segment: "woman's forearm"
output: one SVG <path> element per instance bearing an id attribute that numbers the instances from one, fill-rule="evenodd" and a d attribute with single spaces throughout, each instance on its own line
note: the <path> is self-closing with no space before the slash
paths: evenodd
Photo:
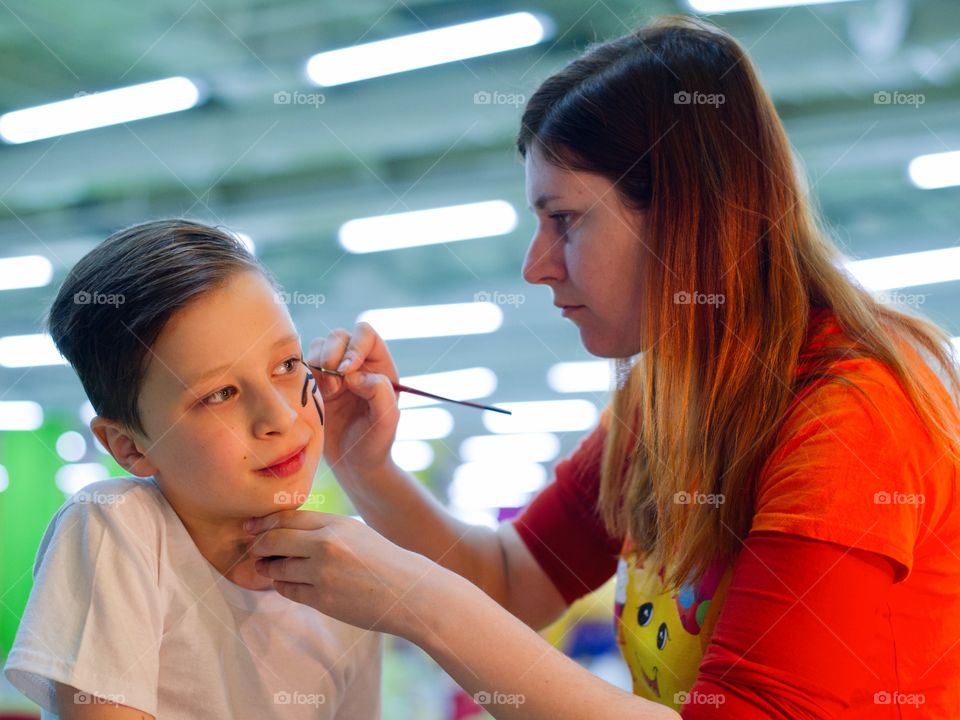
<path id="1" fill-rule="evenodd" d="M 467 524 L 452 516 L 422 484 L 391 462 L 380 470 L 360 477 L 343 467 L 333 468 L 338 480 L 365 521 L 385 537 L 400 546 L 422 555 L 468 579 L 504 606 L 508 603 L 506 573 L 499 538 L 491 528 Z"/>
<path id="2" fill-rule="evenodd" d="M 419 645 L 498 720 L 518 719 L 529 720 L 621 720 L 626 717 L 642 720 L 679 720 L 680 716 L 670 708 L 636 697 L 600 679 L 552 647 L 536 633 L 503 609 L 467 581 L 439 568 L 429 571 L 402 601 L 409 616 L 407 638 Z"/>

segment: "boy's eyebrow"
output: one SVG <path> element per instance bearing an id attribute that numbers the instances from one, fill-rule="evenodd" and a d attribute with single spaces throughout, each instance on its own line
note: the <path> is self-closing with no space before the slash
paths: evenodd
<path id="1" fill-rule="evenodd" d="M 233 363 L 228 363 L 207 371 L 201 374 L 188 383 L 184 383 L 184 393 L 191 391 L 192 388 L 210 377 L 214 376 L 230 368 Z M 300 339 L 298 335 L 294 334 L 290 334 L 283 337 L 274 342 L 271 346 L 271 350 L 288 343 L 295 342 L 299 345 Z"/>

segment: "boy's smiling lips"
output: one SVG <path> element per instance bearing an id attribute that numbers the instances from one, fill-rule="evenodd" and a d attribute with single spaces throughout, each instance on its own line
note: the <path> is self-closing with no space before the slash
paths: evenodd
<path id="1" fill-rule="evenodd" d="M 302 465 L 303 458 L 299 456 L 304 454 L 309 443 L 305 443 L 296 449 L 277 458 L 277 459 L 265 466 L 255 471 L 262 474 L 288 474 L 283 470 L 293 470 L 293 467 L 287 469 L 286 465 L 291 465 L 291 461 L 299 459 L 296 469 L 299 469 L 299 465 Z"/>

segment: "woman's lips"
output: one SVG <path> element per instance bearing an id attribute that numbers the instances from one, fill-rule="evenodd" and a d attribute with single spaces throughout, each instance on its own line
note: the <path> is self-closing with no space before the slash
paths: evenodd
<path id="1" fill-rule="evenodd" d="M 579 305 L 575 306 L 561 306 L 561 313 L 564 318 L 569 317 L 578 310 L 582 309 L 586 306 Z"/>
<path id="2" fill-rule="evenodd" d="M 266 476 L 285 477 L 297 472 L 303 467 L 305 459 L 306 449 L 306 444 L 300 450 L 287 458 L 267 467 L 256 470 L 257 473 Z"/>

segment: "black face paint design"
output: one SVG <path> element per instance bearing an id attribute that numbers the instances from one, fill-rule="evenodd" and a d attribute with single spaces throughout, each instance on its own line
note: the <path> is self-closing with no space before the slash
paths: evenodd
<path id="1" fill-rule="evenodd" d="M 309 395 L 312 397 L 320 419 L 321 426 L 324 426 L 324 418 L 322 410 L 318 401 L 315 395 L 316 387 L 316 381 L 309 367 L 307 365 L 307 371 L 301 398 L 301 407 L 306 406 L 307 402 L 308 392 L 311 380 L 314 382 L 314 387 L 309 391 Z"/>

